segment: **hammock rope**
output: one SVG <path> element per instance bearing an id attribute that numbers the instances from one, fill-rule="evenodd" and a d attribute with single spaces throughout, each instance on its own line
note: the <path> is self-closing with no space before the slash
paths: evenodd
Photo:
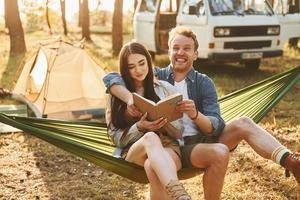
<path id="1" fill-rule="evenodd" d="M 112 154 L 114 147 L 107 135 L 107 128 L 105 123 L 81 121 L 68 121 L 39 118 L 8 116 L 0 112 L 0 122 L 10 125 L 33 135 L 58 147 L 85 159 L 105 169 L 136 182 L 141 183 L 147 183 L 148 181 L 143 167 L 128 162 L 120 158 L 113 157 Z M 222 116 L 226 122 L 240 116 L 248 116 L 256 122 L 260 121 L 280 100 L 300 79 L 300 66 L 274 76 L 242 89 L 227 95 L 219 99 Z M 201 172 L 202 170 L 186 168 L 181 170 L 177 173 L 180 179 L 184 179 L 192 177 Z"/>

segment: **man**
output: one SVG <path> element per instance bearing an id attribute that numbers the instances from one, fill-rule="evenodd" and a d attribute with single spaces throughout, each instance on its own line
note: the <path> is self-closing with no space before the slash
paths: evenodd
<path id="1" fill-rule="evenodd" d="M 204 152 L 208 150 L 207 143 L 218 142 L 225 144 L 231 151 L 238 145 L 240 141 L 245 140 L 258 154 L 267 159 L 271 159 L 293 173 L 298 183 L 300 182 L 300 167 L 299 154 L 292 154 L 271 135 L 247 117 L 243 117 L 235 120 L 227 124 L 223 131 L 223 122 L 219 114 L 219 108 L 216 95 L 215 88 L 212 81 L 204 75 L 196 72 L 192 66 L 194 61 L 197 57 L 197 52 L 198 44 L 195 34 L 189 29 L 182 27 L 177 27 L 170 32 L 169 43 L 169 57 L 171 62 L 170 66 L 164 69 L 156 69 L 159 78 L 167 81 L 174 85 L 179 91 L 187 93 L 189 100 L 185 100 L 182 104 L 178 105 L 178 109 L 186 113 L 184 120 L 186 124 L 190 124 L 190 126 L 185 127 L 184 138 L 185 145 L 182 149 L 182 161 L 184 167 L 189 166 L 197 167 L 206 169 L 204 174 L 203 181 L 205 196 L 206 199 L 218 199 L 220 194 L 213 196 L 210 194 L 215 187 L 210 180 L 210 169 L 202 163 L 204 158 L 211 158 Z M 133 116 L 139 114 L 132 104 L 131 94 L 118 84 L 122 84 L 119 77 L 115 74 L 111 74 L 104 78 L 107 86 L 113 94 L 117 96 L 127 103 L 129 112 Z M 221 192 L 223 181 L 223 179 L 214 180 L 219 184 L 219 192 Z"/>

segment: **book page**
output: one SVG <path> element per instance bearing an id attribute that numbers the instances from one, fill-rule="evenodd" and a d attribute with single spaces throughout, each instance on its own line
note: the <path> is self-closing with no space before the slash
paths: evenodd
<path id="1" fill-rule="evenodd" d="M 133 97 L 134 105 L 144 114 L 146 111 L 147 113 L 147 119 L 153 121 L 157 119 L 157 113 L 156 108 L 155 110 L 156 104 L 152 101 L 147 99 L 140 95 L 136 93 L 133 93 Z"/>
<path id="2" fill-rule="evenodd" d="M 183 115 L 183 114 L 177 111 L 176 110 L 176 106 L 181 100 L 182 102 L 182 94 L 176 93 L 176 94 L 168 96 L 168 97 L 164 99 L 159 102 L 158 103 L 156 107 L 157 107 L 157 111 L 158 117 L 162 117 L 167 118 L 168 122 L 171 122 L 184 116 Z"/>
<path id="3" fill-rule="evenodd" d="M 134 105 L 144 114 L 146 111 L 148 114 L 147 119 L 153 121 L 161 117 L 166 118 L 167 118 L 168 122 L 171 122 L 177 119 L 182 117 L 184 115 L 181 113 L 176 111 L 176 106 L 178 102 L 182 101 L 182 94 L 177 93 L 173 95 L 171 95 L 161 100 L 156 104 L 152 101 L 147 99 L 136 93 L 133 93 L 133 95 Z"/>

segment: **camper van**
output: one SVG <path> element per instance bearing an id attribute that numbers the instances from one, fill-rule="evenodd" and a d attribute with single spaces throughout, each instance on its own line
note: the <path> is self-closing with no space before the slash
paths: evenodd
<path id="1" fill-rule="evenodd" d="M 137 7 L 134 17 L 134 39 L 146 46 L 152 55 L 162 53 L 166 53 L 168 49 L 168 32 L 172 28 L 179 25 L 190 27 L 197 35 L 199 42 L 198 55 L 199 59 L 217 62 L 239 62 L 249 69 L 258 69 L 262 58 L 281 56 L 283 51 L 280 45 L 280 26 L 279 21 L 268 1 L 258 0 L 140 0 Z"/>
<path id="2" fill-rule="evenodd" d="M 277 16 L 278 16 L 279 22 L 281 26 L 280 41 L 280 46 L 282 49 L 286 43 L 290 40 L 296 40 L 300 41 L 300 0 L 274 0 L 272 1 L 272 5 Z"/>

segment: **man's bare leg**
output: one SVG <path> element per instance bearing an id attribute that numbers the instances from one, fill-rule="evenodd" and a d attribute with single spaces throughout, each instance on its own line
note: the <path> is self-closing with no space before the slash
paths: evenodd
<path id="1" fill-rule="evenodd" d="M 226 173 L 229 157 L 229 150 L 224 144 L 216 143 L 214 144 L 197 144 L 193 149 L 191 153 L 191 162 L 194 167 L 201 168 L 205 169 L 203 177 L 203 184 L 205 199 L 208 200 L 216 200 L 220 199 L 221 192 L 223 187 L 224 179 Z"/>
<path id="2" fill-rule="evenodd" d="M 292 153 L 285 147 L 276 139 L 269 133 L 254 122 L 250 118 L 246 117 L 241 117 L 241 118 L 234 120 L 227 124 L 218 141 L 227 145 L 229 149 L 233 149 L 238 145 L 240 141 L 245 140 L 252 148 L 255 152 L 264 158 L 273 160 L 275 163 L 279 164 L 288 170 L 292 172 L 299 185 L 300 183 L 300 154 L 296 152 L 297 153 Z"/>
<path id="3" fill-rule="evenodd" d="M 261 156 L 267 159 L 271 159 L 271 156 L 274 150 L 282 145 L 269 133 L 254 122 L 250 118 L 246 117 L 243 117 L 232 121 L 227 124 L 220 137 L 218 141 L 228 146 L 229 149 L 233 149 L 244 139 L 253 149 L 257 153 Z"/>

